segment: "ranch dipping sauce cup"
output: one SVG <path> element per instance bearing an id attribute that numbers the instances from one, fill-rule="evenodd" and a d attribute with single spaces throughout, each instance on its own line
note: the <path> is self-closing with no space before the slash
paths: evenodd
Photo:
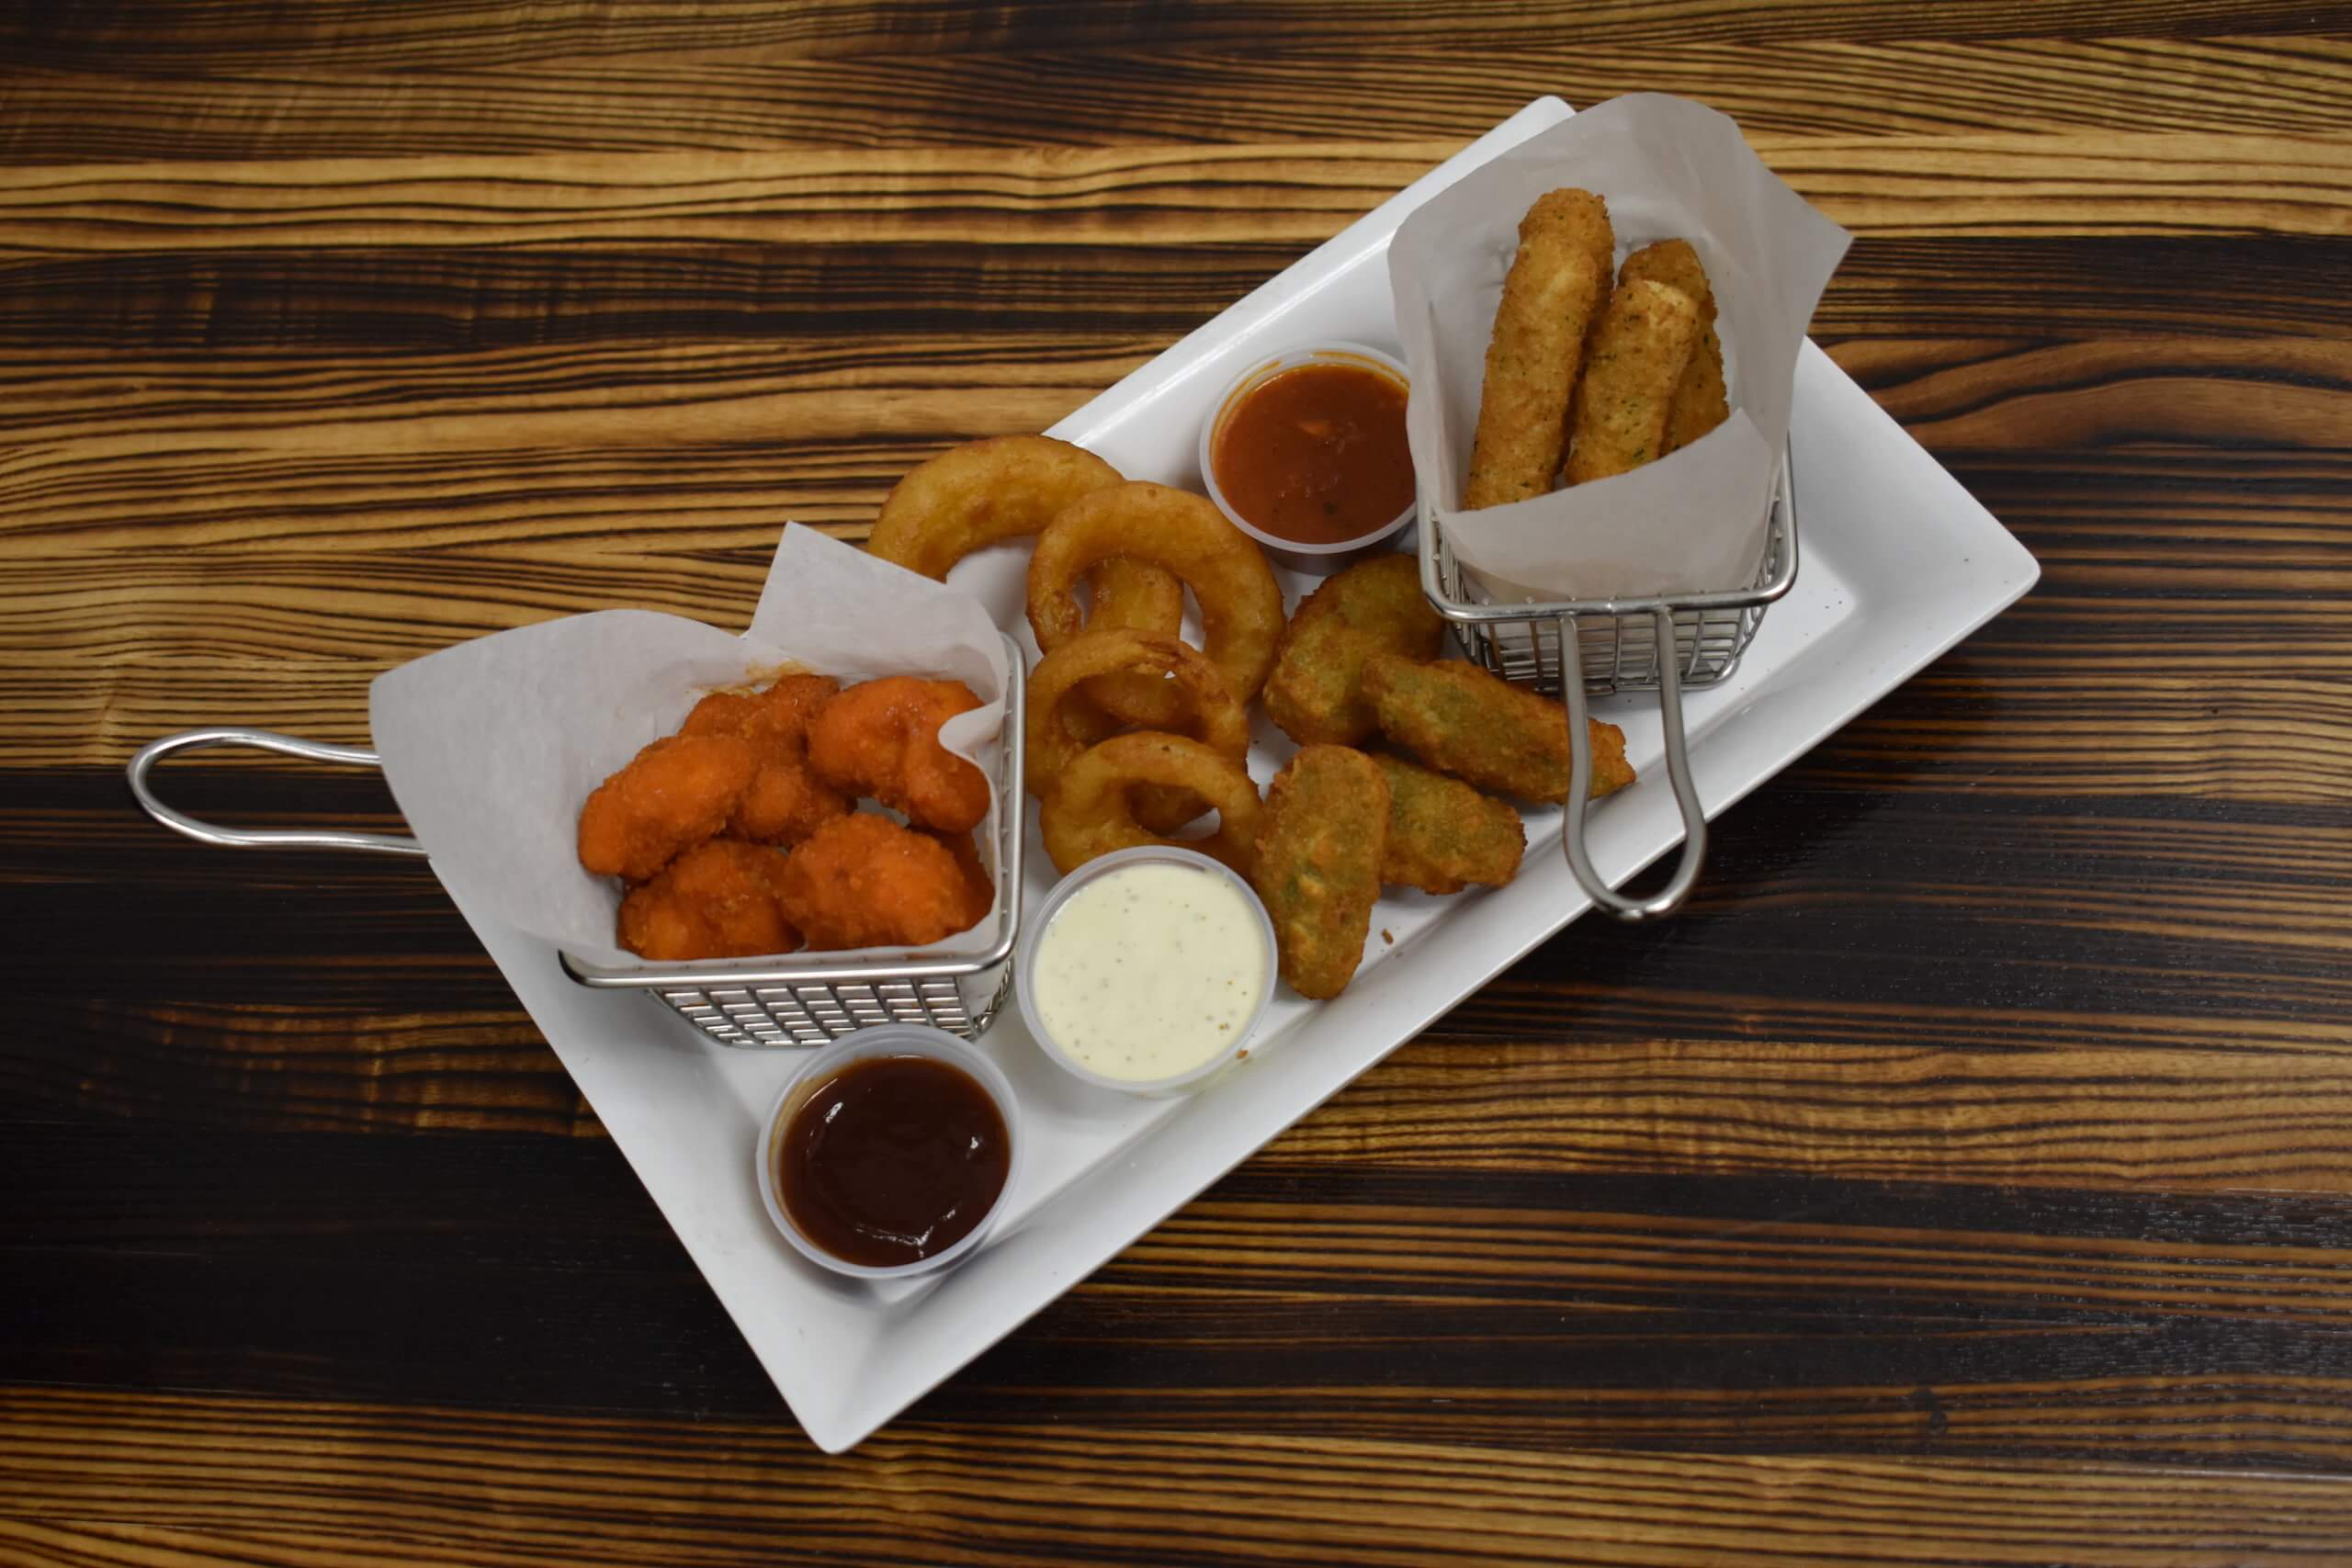
<path id="1" fill-rule="evenodd" d="M 1173 846 L 1145 845 L 1098 857 L 1064 877 L 1025 922 L 1016 962 L 1016 994 L 1023 1017 L 1046 1054 L 1070 1075 L 1099 1087 L 1146 1096 L 1176 1095 L 1199 1089 L 1242 1058 L 1272 996 L 1276 975 L 1274 929 L 1261 903 L 1244 879 L 1206 854 Z"/>

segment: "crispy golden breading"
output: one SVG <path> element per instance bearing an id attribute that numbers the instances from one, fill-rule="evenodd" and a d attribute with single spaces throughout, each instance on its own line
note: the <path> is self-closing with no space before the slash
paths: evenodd
<path id="1" fill-rule="evenodd" d="M 1328 579 L 1299 604 L 1285 631 L 1263 694 L 1268 716 L 1299 743 L 1356 744 L 1373 735 L 1377 725 L 1360 690 L 1363 661 L 1372 652 L 1384 651 L 1420 660 L 1437 657 L 1445 626 L 1422 592 L 1417 558 L 1408 555 L 1392 553 L 1374 556 Z"/>
<path id="2" fill-rule="evenodd" d="M 622 946 L 646 959 L 670 962 L 786 953 L 799 947 L 799 935 L 786 917 L 778 897 L 786 858 L 775 850 L 729 839 L 712 839 L 686 851 L 650 881 L 628 891 L 619 908 L 616 930 Z"/>
<path id="3" fill-rule="evenodd" d="M 1264 684 L 1283 626 L 1283 598 L 1262 550 L 1202 494 L 1137 480 L 1090 493 L 1061 512 L 1037 538 L 1027 580 L 1027 615 L 1040 649 L 1052 652 L 1079 634 L 1083 620 L 1072 588 L 1105 559 L 1139 558 L 1171 572 L 1191 589 L 1201 608 L 1205 649 L 1236 701 L 1248 703 Z M 1112 698 L 1104 682 L 1141 682 L 1139 677 L 1112 675 L 1090 683 L 1090 694 L 1126 721 L 1171 728 L 1182 720 L 1180 700 L 1164 681 L 1141 682 L 1141 690 L 1158 700 L 1137 706 Z"/>
<path id="4" fill-rule="evenodd" d="M 1548 491 L 1562 461 L 1571 402 L 1589 331 L 1608 293 L 1615 242 L 1604 202 L 1589 192 L 1564 188 L 1540 197 L 1520 223 L 1520 243 L 1504 285 L 1487 353 L 1474 451 L 1462 503 L 1468 510 L 1521 500 Z"/>
<path id="5" fill-rule="evenodd" d="M 1581 383 L 1577 390 L 1568 454 L 1560 478 L 1569 486 L 1627 472 L 1663 455 L 1668 420 L 1677 389 L 1700 341 L 1699 310 L 1690 296 L 1663 283 L 1639 277 L 1616 288 L 1592 334 Z"/>
<path id="6" fill-rule="evenodd" d="M 900 826 L 879 815 L 859 812 L 827 823 L 787 854 L 779 887 L 783 910 L 800 929 L 810 951 L 833 951 L 866 947 L 922 946 L 968 929 L 987 914 L 989 906 L 951 846 L 938 837 Z"/>
<path id="7" fill-rule="evenodd" d="M 1363 684 L 1384 734 L 1428 765 L 1490 792 L 1538 802 L 1564 804 L 1568 793 L 1570 761 L 1564 705 L 1514 686 L 1463 660 L 1419 663 L 1386 655 L 1374 655 L 1366 661 Z M 1598 799 L 1635 781 L 1625 757 L 1623 733 L 1613 725 L 1589 719 L 1588 731 L 1592 757 L 1591 798 Z"/>
<path id="8" fill-rule="evenodd" d="M 1251 879 L 1275 926 L 1281 977 L 1303 997 L 1320 1000 L 1339 995 L 1361 963 L 1373 908 L 1378 899 L 1390 813 L 1389 784 L 1380 767 L 1367 755 L 1343 747 L 1317 745 L 1304 748 L 1279 773 L 1269 788 L 1258 834 Z"/>
<path id="9" fill-rule="evenodd" d="M 796 674 L 783 677 L 763 691 L 754 694 L 714 693 L 700 701 L 681 728 L 681 735 L 731 734 L 752 744 L 758 757 L 758 769 L 728 824 L 728 831 L 743 840 L 790 847 L 831 818 L 850 812 L 853 801 L 816 775 L 806 759 L 806 732 L 816 713 L 840 691 L 840 682 L 831 676 Z"/>
<path id="10" fill-rule="evenodd" d="M 938 840 L 949 849 L 968 889 L 972 904 L 972 919 L 967 925 L 976 923 L 992 910 L 995 903 L 995 882 L 971 833 L 934 833 L 930 835 Z"/>
<path id="11" fill-rule="evenodd" d="M 748 787 L 758 765 L 753 749 L 740 738 L 723 735 L 672 736 L 651 742 L 594 790 L 584 804 L 577 826 L 577 852 L 583 867 L 594 874 L 621 876 L 632 882 L 649 879 L 679 852 L 720 832 Z"/>
<path id="12" fill-rule="evenodd" d="M 1381 870 L 1382 882 L 1441 895 L 1455 893 L 1471 885 L 1503 886 L 1514 879 L 1525 850 L 1525 829 L 1517 809 L 1459 781 L 1396 758 L 1374 756 L 1390 787 L 1391 811 Z"/>
<path id="13" fill-rule="evenodd" d="M 1668 285 L 1690 296 L 1698 306 L 1702 326 L 1699 345 L 1675 390 L 1664 436 L 1664 451 L 1669 453 L 1691 443 L 1722 423 L 1729 414 L 1721 344 L 1715 326 L 1717 309 L 1712 286 L 1695 250 L 1686 240 L 1662 241 L 1632 253 L 1620 269 L 1619 285 L 1645 277 Z"/>
<path id="14" fill-rule="evenodd" d="M 1106 461 L 1080 446 L 1041 434 L 1015 434 L 969 442 L 935 456 L 903 476 L 885 502 L 866 546 L 868 552 L 940 581 L 966 553 L 1011 539 L 1038 535 L 1057 513 L 1087 493 L 1124 483 L 1123 476 Z M 1086 623 L 1094 627 L 1122 627 L 1159 636 L 1177 637 L 1182 616 L 1182 586 L 1172 574 L 1142 561 L 1118 558 L 1100 561 L 1085 575 L 1091 605 Z M 1154 693 L 1131 677 L 1108 678 L 1098 694 L 1148 707 Z M 1172 722 L 1172 713 L 1155 713 L 1156 722 Z"/>
<path id="15" fill-rule="evenodd" d="M 1154 843 L 1173 843 L 1211 856 L 1246 875 L 1261 810 L 1258 790 L 1242 762 L 1189 738 L 1159 732 L 1139 731 L 1115 736 L 1078 754 L 1063 768 L 1041 805 L 1039 822 L 1041 840 L 1057 869 L 1066 874 L 1091 860 L 1119 850 Z M 1158 835 L 1137 820 L 1135 796 L 1153 786 L 1189 793 L 1219 813 L 1217 830 L 1205 839 L 1176 840 Z"/>
<path id="16" fill-rule="evenodd" d="M 808 758 L 819 778 L 851 796 L 868 796 L 904 813 L 917 826 L 948 831 L 968 831 L 986 818 L 989 798 L 987 777 L 971 762 L 947 750 L 937 739 L 941 726 L 949 718 L 982 705 L 975 694 L 960 682 L 894 675 L 847 687 L 819 711 L 808 730 Z"/>

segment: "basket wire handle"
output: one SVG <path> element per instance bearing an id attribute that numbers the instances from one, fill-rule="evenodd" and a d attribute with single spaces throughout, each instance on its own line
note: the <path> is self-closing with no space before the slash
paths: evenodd
<path id="1" fill-rule="evenodd" d="M 223 746 L 241 746 L 314 761 L 370 767 L 379 766 L 379 759 L 373 750 L 322 743 L 267 730 L 243 727 L 211 727 L 179 732 L 147 743 L 132 758 L 126 768 L 130 786 L 139 803 L 154 820 L 195 840 L 215 846 L 245 849 L 331 849 L 417 856 L 428 853 L 414 838 L 346 830 L 258 829 L 225 828 L 203 821 L 163 803 L 153 791 L 148 776 L 157 763 L 175 753 Z"/>
<path id="2" fill-rule="evenodd" d="M 1583 839 L 1592 766 L 1587 701 L 1575 615 L 1560 615 L 1562 671 L 1571 761 L 1570 788 L 1562 827 L 1564 850 L 1572 874 L 1595 905 L 1614 918 L 1633 924 L 1670 915 L 1686 901 L 1703 866 L 1707 845 L 1707 822 L 1690 773 L 1681 709 L 1681 670 L 1672 611 L 1662 607 L 1653 611 L 1668 773 L 1681 812 L 1686 835 L 1680 859 L 1667 886 L 1645 899 L 1620 896 L 1597 874 Z"/>

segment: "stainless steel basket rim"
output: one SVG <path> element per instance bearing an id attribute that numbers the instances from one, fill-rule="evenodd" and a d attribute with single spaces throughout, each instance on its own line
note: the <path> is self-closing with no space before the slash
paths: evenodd
<path id="1" fill-rule="evenodd" d="M 1660 609 L 1698 612 L 1759 608 L 1784 597 L 1795 581 L 1798 566 L 1798 543 L 1792 499 L 1793 452 L 1785 445 L 1769 505 L 1767 539 L 1758 581 L 1737 589 L 1635 597 L 1498 604 L 1456 598 L 1445 592 L 1438 566 L 1443 530 L 1433 511 L 1424 506 L 1419 546 L 1423 590 L 1433 608 L 1448 622 L 1467 626 L 1570 616 L 1647 615 Z"/>

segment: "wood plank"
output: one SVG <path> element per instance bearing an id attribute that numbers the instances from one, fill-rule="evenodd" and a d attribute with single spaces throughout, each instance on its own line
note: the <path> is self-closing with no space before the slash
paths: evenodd
<path id="1" fill-rule="evenodd" d="M 2347 818 L 2229 804 L 2186 810 L 2157 798 L 1920 797 L 1808 787 L 1802 773 L 1728 814 L 1694 908 L 1669 931 L 1631 931 L 1586 920 L 1546 945 L 1275 1147 L 1278 1156 L 1455 1168 L 1591 1171 L 1659 1168 L 1960 1183 L 2018 1180 L 2172 1190 L 2341 1187 L 2335 1150 L 2352 1136 L 2346 1042 L 2330 1021 L 2346 1003 L 2346 941 L 2332 915 Z M 11 983 L 41 1026 L 0 1043 L 0 1076 L 11 1102 L 47 1116 L 153 1117 L 213 1127 L 592 1133 L 595 1124 L 426 871 L 361 857 L 232 854 L 179 840 L 136 814 L 111 773 L 0 774 L 12 903 L 49 950 Z M 169 773 L 165 796 L 203 817 L 265 823 L 388 825 L 380 786 L 346 775 L 190 766 Z"/>
<path id="2" fill-rule="evenodd" d="M 588 1418 L 377 1411 L 365 1406 L 10 1394 L 10 1428 L 68 1490 L 0 1526 L 0 1540 L 32 1562 L 142 1562 L 155 1568 L 261 1562 L 311 1568 L 379 1561 L 394 1542 L 404 1562 L 899 1562 L 911 1534 L 933 1562 L 978 1564 L 1182 1560 L 1202 1565 L 1303 1561 L 1520 1562 L 1677 1565 L 1747 1562 L 2029 1564 L 2061 1560 L 2092 1568 L 2173 1568 L 2311 1560 L 2352 1529 L 2341 1488 L 2318 1476 L 2152 1475 L 2120 1467 L 1719 1456 L 1698 1453 L 1501 1455 L 1351 1438 L 1316 1440 L 1233 1433 L 1160 1438 L 1142 1450 L 1114 1430 L 1036 1427 L 978 1438 L 933 1428 L 884 1435 L 854 1460 L 815 1457 L 771 1427 L 645 1425 Z M 167 1466 L 176 1484 L 166 1506 L 136 1511 L 128 1486 L 141 1461 Z M 93 1430 L 109 1431 L 93 1474 L 60 1473 Z M 1091 1485 L 1082 1452 L 1119 1454 L 1115 1492 Z M 269 1505 L 266 1525 L 232 1506 L 239 1483 Z M 963 1472 L 989 1474 L 989 1486 L 958 1486 Z"/>
<path id="3" fill-rule="evenodd" d="M 1272 1157 L 1238 1171 L 927 1399 L 910 1419 L 978 1435 L 1055 1422 L 1152 1434 L 1244 1431 L 1328 1440 L 1329 1432 L 1509 1451 L 1671 1447 L 1727 1452 L 2126 1461 L 2166 1466 L 2340 1466 L 2352 1450 L 2352 1360 L 2339 1318 L 2352 1238 L 2342 1198 L 2191 1197 L 1634 1172 L 1613 1176 L 1396 1168 Z M 610 1145 L 531 1137 L 397 1138 L 17 1125 L 0 1156 L 28 1202 L 0 1248 L 13 1268 L 38 1265 L 52 1288 L 0 1303 L 18 1382 L 366 1400 L 385 1405 L 628 1412 L 662 1422 L 773 1424 L 797 1444 L 758 1368 Z"/>
<path id="4" fill-rule="evenodd" d="M 1109 144 L 1471 137 L 1539 95 L 1585 106 L 1624 92 L 1658 91 L 1696 97 L 1735 117 L 1751 134 L 1842 135 L 2037 130 L 2322 132 L 2352 129 L 2351 46 L 2324 37 L 1897 39 L 1682 39 L 1672 50 L 1555 35 L 1496 50 L 1464 49 L 1462 40 L 1361 38 L 1238 49 L 1216 45 L 812 59 L 782 45 L 424 68 L 199 66 L 183 53 L 20 73 L 0 113 L 0 161 L 13 164 L 646 152 L 755 151 L 781 146 Z M 121 92 L 124 70 L 137 71 L 138 92 Z"/>
<path id="5" fill-rule="evenodd" d="M 0 36 L 13 60 L 56 68 L 127 67 L 152 52 L 172 68 L 194 58 L 210 69 L 266 63 L 307 72 L 356 65 L 464 66 L 754 48 L 820 59 L 1022 52 L 1092 46 L 1161 48 L 1374 37 L 1442 41 L 1461 51 L 1555 48 L 1566 38 L 1600 45 L 1658 47 L 1786 37 L 1848 39 L 2149 37 L 2340 33 L 2352 25 L 2346 6 L 2261 0 L 2079 0 L 2022 7 L 1998 0 L 1933 0 L 1897 8 L 1854 0 L 1826 6 L 1797 0 L 1680 0 L 1665 6 L 1636 0 L 1600 0 L 1564 18 L 1555 6 L 1522 0 L 1498 0 L 1466 9 L 1437 0 L 1380 0 L 1358 6 L 1285 0 L 1273 6 L 1207 0 L 1175 6 L 1121 0 L 1072 12 L 977 8 L 929 0 L 878 6 L 861 0 L 821 0 L 780 10 L 756 0 L 632 0 L 587 11 L 508 3 L 456 8 L 425 1 L 304 0 L 259 17 L 224 0 L 190 4 L 141 0 L 110 6 L 101 20 L 35 8 L 7 18 Z"/>
<path id="6" fill-rule="evenodd" d="M 38 165 L 0 170 L 0 256 L 166 251 L 718 242 L 777 244 L 930 243 L 1143 244 L 1319 242 L 1458 149 L 1453 140 L 1087 149 L 914 149 L 224 162 L 191 168 L 175 163 Z M 2352 234 L 2352 193 L 2342 185 L 2343 136 L 2097 133 L 1752 139 L 1760 156 L 1829 215 L 1862 234 Z"/>
<path id="7" fill-rule="evenodd" d="M 257 374 L 276 356 L 300 371 L 314 359 L 432 358 L 553 345 L 759 344 L 857 334 L 876 350 L 911 334 L 1084 333 L 1095 338 L 1172 341 L 1296 261 L 1300 243 L 1127 247 L 970 244 L 775 246 L 699 243 L 634 248 L 340 250 L 125 254 L 0 260 L 0 349 L 15 377 L 219 356 Z M 2352 263 L 2352 243 L 2320 236 L 1980 239 L 1866 237 L 1850 251 L 1815 312 L 1813 333 L 1867 368 L 1879 338 L 1900 344 L 1898 366 L 2088 336 L 2352 338 L 2352 302 L 2330 286 Z M 2165 277 L 2161 293 L 2117 288 L 2118 277 L 2137 267 Z M 89 343 L 103 321 L 107 353 L 94 365 Z"/>

